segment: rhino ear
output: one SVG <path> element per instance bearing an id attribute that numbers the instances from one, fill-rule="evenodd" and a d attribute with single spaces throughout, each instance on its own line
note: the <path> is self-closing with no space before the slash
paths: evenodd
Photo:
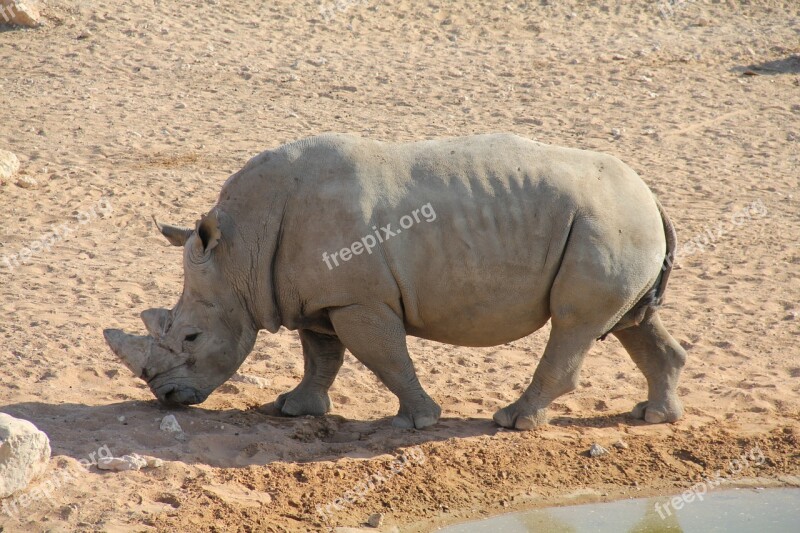
<path id="1" fill-rule="evenodd" d="M 219 222 L 216 210 L 207 215 L 203 215 L 200 220 L 196 222 L 196 232 L 199 238 L 198 241 L 202 246 L 202 253 L 207 254 L 217 246 L 221 237 L 221 232 L 219 228 Z"/>
<path id="2" fill-rule="evenodd" d="M 158 229 L 167 239 L 173 246 L 179 246 L 183 247 L 191 234 L 193 230 L 189 228 L 185 228 L 159 223 L 153 216 L 153 221 Z"/>
<path id="3" fill-rule="evenodd" d="M 165 309 L 155 308 L 144 310 L 140 315 L 140 316 L 149 334 L 153 337 L 157 339 L 163 336 L 168 324 L 170 315 L 169 311 Z"/>

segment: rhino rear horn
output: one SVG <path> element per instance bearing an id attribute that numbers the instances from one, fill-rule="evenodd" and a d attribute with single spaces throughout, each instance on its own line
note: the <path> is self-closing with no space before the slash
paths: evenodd
<path id="1" fill-rule="evenodd" d="M 175 226 L 167 224 L 160 224 L 153 215 L 153 221 L 158 229 L 167 239 L 173 246 L 178 246 L 183 247 L 193 232 L 193 229 Z"/>

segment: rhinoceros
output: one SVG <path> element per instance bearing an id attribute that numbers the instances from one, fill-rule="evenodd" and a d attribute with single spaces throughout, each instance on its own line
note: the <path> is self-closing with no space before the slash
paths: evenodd
<path id="1" fill-rule="evenodd" d="M 675 389 L 687 355 L 658 318 L 676 244 L 675 229 L 657 199 L 633 170 L 611 155 L 543 144 L 511 134 L 492 134 L 399 144 L 381 142 L 344 134 L 326 134 L 301 140 L 258 154 L 224 183 L 216 205 L 189 229 L 155 222 L 170 244 L 183 247 L 184 287 L 174 309 L 149 309 L 140 314 L 148 334 L 137 337 L 112 328 L 103 332 L 110 347 L 135 374 L 145 380 L 161 403 L 198 404 L 234 374 L 253 348 L 258 331 L 298 330 L 306 371 L 298 387 L 277 397 L 275 404 L 284 415 L 323 415 L 332 408 L 328 393 L 348 349 L 399 398 L 399 411 L 391 423 L 401 428 L 422 428 L 436 424 L 442 410 L 421 386 L 407 348 L 407 335 L 460 346 L 494 346 L 523 338 L 551 321 L 550 337 L 531 382 L 519 399 L 494 413 L 494 422 L 505 428 L 530 429 L 547 422 L 546 410 L 553 400 L 575 389 L 582 362 L 592 343 L 610 333 L 617 337 L 648 380 L 648 398 L 634 407 L 631 415 L 651 423 L 674 422 L 683 412 Z"/>

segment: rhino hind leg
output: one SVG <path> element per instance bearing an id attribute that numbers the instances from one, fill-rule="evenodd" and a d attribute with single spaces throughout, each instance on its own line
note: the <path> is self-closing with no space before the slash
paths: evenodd
<path id="1" fill-rule="evenodd" d="M 531 383 L 519 399 L 506 407 L 499 410 L 494 414 L 493 419 L 499 426 L 511 429 L 528 430 L 547 423 L 547 409 L 551 402 L 560 396 L 577 388 L 580 368 L 587 352 L 594 340 L 594 329 L 582 334 L 581 330 L 562 325 L 554 321 L 550 336 L 542 358 L 536 369 Z"/>
<path id="2" fill-rule="evenodd" d="M 648 315 L 643 322 L 636 326 L 621 330 L 613 333 L 621 342 L 635 363 L 645 376 L 648 384 L 648 399 L 636 405 L 631 413 L 634 418 L 643 419 L 650 423 L 674 422 L 682 416 L 682 406 L 676 391 L 679 377 L 687 356 L 680 344 L 667 332 L 656 311 Z"/>
<path id="3" fill-rule="evenodd" d="M 330 318 L 337 335 L 354 356 L 376 375 L 399 400 L 400 404 L 399 413 L 391 420 L 394 427 L 420 429 L 435 424 L 439 419 L 441 412 L 439 405 L 426 393 L 419 382 L 407 349 L 405 328 L 402 320 L 387 305 L 380 305 L 367 307 L 362 305 L 351 305 L 330 311 Z"/>
<path id="4" fill-rule="evenodd" d="M 291 416 L 309 415 L 320 416 L 330 411 L 332 405 L 328 395 L 328 391 L 343 363 L 344 351 L 344 346 L 336 337 L 321 334 L 308 330 L 300 330 L 299 334 L 303 350 L 304 360 L 304 376 L 300 384 L 294 390 L 281 394 L 276 400 L 275 405 L 283 414 Z"/>

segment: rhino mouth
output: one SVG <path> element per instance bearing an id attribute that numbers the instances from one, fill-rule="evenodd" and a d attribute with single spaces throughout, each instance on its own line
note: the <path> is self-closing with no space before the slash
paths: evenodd
<path id="1" fill-rule="evenodd" d="M 185 406 L 199 404 L 206 400 L 210 393 L 192 387 L 171 383 L 166 383 L 159 386 L 151 386 L 151 390 L 154 394 L 160 403 L 166 406 Z"/>

